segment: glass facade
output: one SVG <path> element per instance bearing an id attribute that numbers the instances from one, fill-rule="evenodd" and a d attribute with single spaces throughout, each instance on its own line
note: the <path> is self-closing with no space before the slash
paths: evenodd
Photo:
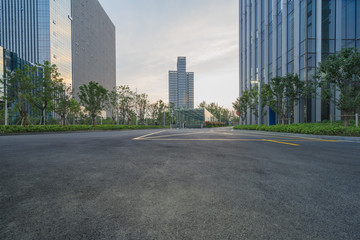
<path id="1" fill-rule="evenodd" d="M 251 88 L 249 81 L 258 84 L 266 83 L 276 76 L 281 76 L 291 73 L 297 74 L 302 81 L 312 81 L 319 61 L 345 47 L 353 47 L 360 48 L 360 1 L 351 0 L 255 0 L 240 0 L 240 54 L 240 96 L 243 90 Z M 329 119 L 330 114 L 338 115 L 334 106 L 328 103 L 321 102 L 320 98 L 302 99 L 296 108 L 295 122 L 315 122 Z M 248 114 L 247 123 L 257 123 L 252 114 Z M 260 119 L 264 124 L 268 119 Z"/>
<path id="2" fill-rule="evenodd" d="M 72 70 L 71 47 L 71 0 L 53 1 L 55 0 L 0 0 L 0 45 L 6 49 L 17 54 L 19 58 L 34 63 L 42 63 L 45 61 L 49 61 L 53 64 L 57 65 L 62 77 L 67 84 L 72 84 Z"/>
<path id="3" fill-rule="evenodd" d="M 176 109 L 194 109 L 194 72 L 186 72 L 186 57 L 178 57 L 177 67 L 177 71 L 169 71 L 169 103 L 173 103 Z"/>

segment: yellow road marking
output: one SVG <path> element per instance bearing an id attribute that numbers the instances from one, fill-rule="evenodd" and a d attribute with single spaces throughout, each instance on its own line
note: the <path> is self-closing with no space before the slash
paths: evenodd
<path id="1" fill-rule="evenodd" d="M 161 130 L 163 131 L 160 131 L 152 133 L 142 136 L 135 138 L 132 139 L 134 140 L 139 140 L 145 138 L 145 137 L 153 135 L 159 133 L 163 132 L 166 130 Z"/>
<path id="2" fill-rule="evenodd" d="M 298 144 L 290 143 L 286 142 L 276 141 L 274 140 L 262 139 L 264 141 L 277 143 L 282 144 L 294 146 L 301 146 Z"/>

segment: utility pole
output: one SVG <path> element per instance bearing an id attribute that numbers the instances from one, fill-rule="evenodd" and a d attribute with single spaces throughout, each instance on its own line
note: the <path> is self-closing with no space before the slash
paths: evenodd
<path id="1" fill-rule="evenodd" d="M 4 87 L 5 103 L 5 126 L 9 125 L 8 124 L 8 108 L 7 93 L 7 80 L 5 77 Z"/>
<path id="2" fill-rule="evenodd" d="M 262 107 L 261 98 L 261 82 L 259 79 L 258 88 L 258 103 L 259 101 L 258 110 L 258 124 L 259 126 L 263 125 L 260 123 L 262 123 L 261 119 L 262 121 L 262 109 L 261 105 Z"/>
<path id="3" fill-rule="evenodd" d="M 136 101 L 135 105 L 136 103 L 136 127 L 138 124 L 138 107 L 137 102 L 138 98 L 137 100 L 138 97 L 137 92 L 137 87 L 136 90 L 136 96 L 135 97 Z"/>
<path id="4" fill-rule="evenodd" d="M 165 120 L 166 122 L 165 117 L 165 107 L 163 108 L 164 114 L 164 124 L 163 124 L 165 128 L 166 124 Z"/>
<path id="5" fill-rule="evenodd" d="M 116 90 L 117 104 L 117 128 L 119 128 L 119 98 L 117 90 Z"/>

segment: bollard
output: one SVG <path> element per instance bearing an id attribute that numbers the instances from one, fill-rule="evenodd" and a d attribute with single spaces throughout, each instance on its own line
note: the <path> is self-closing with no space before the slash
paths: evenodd
<path id="1" fill-rule="evenodd" d="M 358 112 L 355 116 L 356 127 L 359 127 L 359 115 Z"/>

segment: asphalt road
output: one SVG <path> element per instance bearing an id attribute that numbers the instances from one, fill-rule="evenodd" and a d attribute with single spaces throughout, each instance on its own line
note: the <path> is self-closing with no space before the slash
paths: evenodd
<path id="1" fill-rule="evenodd" d="M 160 131 L 154 130 L 30 135 L 0 137 L 0 239 L 168 239 L 360 239 L 360 142 L 336 141 L 245 131 L 240 131 L 225 129 L 171 130 Z"/>

